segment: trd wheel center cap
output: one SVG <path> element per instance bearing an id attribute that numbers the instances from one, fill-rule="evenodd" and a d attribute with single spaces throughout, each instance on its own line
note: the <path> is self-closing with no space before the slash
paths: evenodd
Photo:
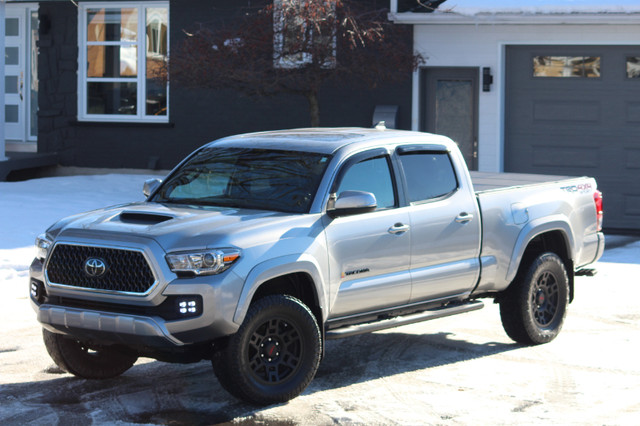
<path id="1" fill-rule="evenodd" d="M 265 361 L 270 362 L 276 361 L 280 355 L 281 346 L 278 340 L 271 338 L 267 338 L 261 346 L 261 356 Z"/>
<path id="2" fill-rule="evenodd" d="M 539 307 L 540 306 L 544 304 L 546 300 L 546 296 L 544 292 L 545 291 L 539 290 L 536 296 L 536 303 Z"/>

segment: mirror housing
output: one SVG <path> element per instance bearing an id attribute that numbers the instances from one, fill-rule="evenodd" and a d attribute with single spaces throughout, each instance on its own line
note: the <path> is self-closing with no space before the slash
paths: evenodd
<path id="1" fill-rule="evenodd" d="M 155 179 L 149 179 L 144 182 L 143 189 L 143 195 L 147 198 L 154 192 L 156 191 L 162 182 L 163 181 L 157 178 L 153 178 Z"/>
<path id="2" fill-rule="evenodd" d="M 362 191 L 345 191 L 339 194 L 332 207 L 327 210 L 328 215 L 333 218 L 342 216 L 346 216 L 364 213 L 374 211 L 377 207 L 377 201 L 374 194 Z"/>

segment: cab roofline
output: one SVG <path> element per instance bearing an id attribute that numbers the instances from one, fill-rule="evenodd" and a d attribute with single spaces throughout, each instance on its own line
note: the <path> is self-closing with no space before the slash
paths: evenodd
<path id="1" fill-rule="evenodd" d="M 350 146 L 356 149 L 356 145 L 365 148 L 369 145 L 374 146 L 380 146 L 382 140 L 389 144 L 412 143 L 418 143 L 437 144 L 447 146 L 452 143 L 447 137 L 427 133 L 401 130 L 373 128 L 300 128 L 294 129 L 249 133 L 231 136 L 216 140 L 205 145 L 207 147 L 223 147 L 275 149 L 314 152 L 324 154 L 332 154 L 345 147 Z"/>

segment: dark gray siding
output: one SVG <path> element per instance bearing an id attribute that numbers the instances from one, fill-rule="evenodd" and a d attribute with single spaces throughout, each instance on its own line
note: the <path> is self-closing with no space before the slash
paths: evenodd
<path id="1" fill-rule="evenodd" d="M 47 33 L 41 36 L 39 57 L 40 97 L 38 148 L 40 152 L 59 152 L 62 164 L 89 167 L 170 168 L 191 151 L 207 142 L 227 135 L 245 132 L 309 126 L 310 122 L 306 99 L 287 96 L 258 100 L 245 98 L 232 91 L 186 90 L 176 86 L 170 89 L 170 124 L 77 123 L 77 8 L 69 1 L 40 3 L 40 19 L 50 23 Z M 374 107 L 380 104 L 399 105 L 399 128 L 410 129 L 411 79 L 408 75 L 405 82 L 374 90 L 355 90 L 349 87 L 325 87 L 320 95 L 321 126 L 370 126 Z M 210 23 L 222 19 L 232 19 L 239 6 L 250 4 L 246 1 L 228 0 L 178 0 L 170 3 L 170 45 L 176 47 L 185 36 L 183 30 L 191 28 L 198 22 Z M 373 8 L 386 3 L 372 1 Z"/>
<path id="2" fill-rule="evenodd" d="M 605 228 L 640 229 L 640 160 L 640 78 L 630 79 L 626 77 L 626 56 L 640 56 L 640 46 L 509 46 L 506 53 L 506 93 L 505 170 L 511 172 L 569 175 L 574 176 L 596 176 L 599 188 L 605 195 Z M 533 57 L 539 55 L 576 56 L 597 56 L 601 58 L 600 78 L 533 78 Z"/>

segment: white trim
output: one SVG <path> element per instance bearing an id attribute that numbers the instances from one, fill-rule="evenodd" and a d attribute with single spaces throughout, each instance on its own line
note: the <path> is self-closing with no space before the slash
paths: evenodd
<path id="1" fill-rule="evenodd" d="M 4 70 L 5 64 L 5 57 L 4 53 L 0 59 L 0 96 L 2 96 L 0 104 L 0 112 L 3 112 L 5 109 L 4 92 L 5 94 L 5 74 Z M 7 160 L 5 147 L 5 119 L 4 112 L 0 116 L 0 161 L 4 161 Z M 0 52 L 4 52 L 5 50 L 4 32 L 5 24 L 5 0 L 0 0 L 0 22 L 2 23 L 0 26 L 3 30 L 0 36 Z"/>
<path id="2" fill-rule="evenodd" d="M 600 13 L 550 14 L 513 14 L 499 13 L 493 14 L 489 13 L 470 16 L 443 12 L 423 13 L 403 12 L 401 13 L 389 13 L 388 18 L 395 23 L 400 24 L 459 25 L 576 25 L 636 25 L 640 23 L 640 13 Z"/>
<path id="3" fill-rule="evenodd" d="M 99 122 L 120 122 L 165 123 L 169 121 L 169 84 L 167 83 L 166 95 L 167 109 L 166 114 L 161 116 L 146 115 L 146 49 L 148 41 L 146 37 L 146 11 L 151 8 L 162 8 L 167 10 L 167 55 L 169 54 L 170 18 L 169 1 L 148 2 L 144 1 L 122 1 L 120 2 L 84 2 L 78 5 L 78 75 L 77 83 L 78 87 L 78 121 Z M 101 8 L 115 9 L 124 8 L 137 8 L 137 22 L 138 28 L 136 41 L 130 41 L 126 40 L 120 41 L 90 42 L 86 40 L 87 20 L 87 10 Z M 86 111 L 88 107 L 87 96 L 87 85 L 91 82 L 119 82 L 123 83 L 130 82 L 136 84 L 136 106 L 137 114 L 133 115 L 125 114 L 90 114 Z M 137 51 L 136 77 L 87 77 L 87 47 L 92 45 L 109 46 L 135 46 Z"/>

